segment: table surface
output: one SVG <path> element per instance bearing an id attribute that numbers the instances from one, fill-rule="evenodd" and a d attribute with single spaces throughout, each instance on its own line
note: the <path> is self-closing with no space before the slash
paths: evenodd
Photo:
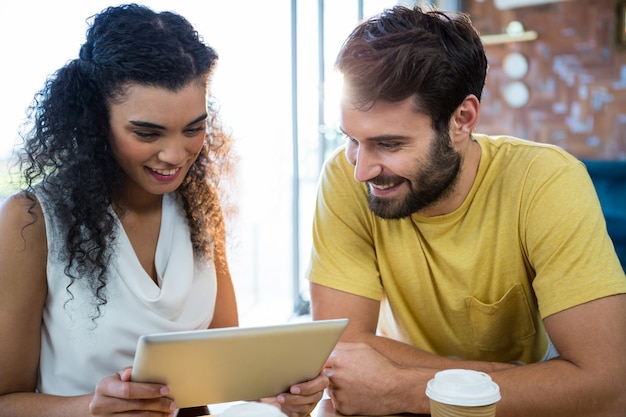
<path id="1" fill-rule="evenodd" d="M 343 415 L 337 412 L 334 408 L 330 399 L 323 399 L 318 405 L 315 410 L 311 415 L 311 417 L 338 417 Z M 425 417 L 429 417 L 429 415 L 423 415 L 404 413 L 402 414 L 398 414 L 391 416 L 378 416 L 381 417 L 396 417 L 400 416 L 409 417 L 417 417 L 421 416 Z M 354 417 L 365 417 L 363 416 L 351 416 Z"/>
<path id="2" fill-rule="evenodd" d="M 343 417 L 343 415 L 337 412 L 334 408 L 332 404 L 331 400 L 325 397 L 317 406 L 313 412 L 311 413 L 310 417 Z M 378 416 L 379 417 L 431 417 L 425 413 L 424 415 L 418 414 L 403 413 L 394 415 Z M 227 405 L 215 407 L 211 410 L 214 414 L 203 416 L 198 417 L 204 417 L 219 416 L 219 413 L 229 406 Z M 364 416 L 351 416 L 354 417 L 366 417 Z"/>

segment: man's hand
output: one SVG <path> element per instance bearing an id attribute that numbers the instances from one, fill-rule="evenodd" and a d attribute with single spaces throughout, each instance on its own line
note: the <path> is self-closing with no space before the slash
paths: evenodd
<path id="1" fill-rule="evenodd" d="M 429 407 L 423 396 L 426 383 L 434 374 L 436 370 L 412 368 L 404 368 L 395 363 L 365 343 L 339 343 L 331 354 L 325 366 L 324 373 L 329 377 L 330 381 L 328 392 L 335 409 L 346 415 L 371 415 L 392 414 L 406 412 L 408 403 L 412 403 L 411 412 L 418 413 L 429 413 Z M 398 378 L 399 374 L 404 374 L 407 378 Z"/>

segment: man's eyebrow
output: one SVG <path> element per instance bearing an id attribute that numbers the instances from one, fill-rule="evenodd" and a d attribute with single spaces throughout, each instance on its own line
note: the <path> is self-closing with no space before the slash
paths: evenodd
<path id="1" fill-rule="evenodd" d="M 145 121 L 135 120 L 130 120 L 129 123 L 135 126 L 140 127 L 165 130 L 166 129 L 164 126 L 154 123 Z M 192 121 L 185 126 L 188 127 L 204 120 L 207 119 L 208 115 L 209 114 L 205 113 Z"/>
<path id="2" fill-rule="evenodd" d="M 411 138 L 409 137 L 404 135 L 390 134 L 381 134 L 381 135 L 370 137 L 365 138 L 365 140 L 370 141 L 379 141 L 400 140 L 405 140 Z M 345 136 L 349 138 L 354 139 L 354 138 L 344 131 L 343 128 L 339 127 L 339 129 Z"/>

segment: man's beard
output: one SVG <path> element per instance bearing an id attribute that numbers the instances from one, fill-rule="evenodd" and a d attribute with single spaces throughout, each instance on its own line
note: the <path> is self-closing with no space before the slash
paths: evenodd
<path id="1" fill-rule="evenodd" d="M 375 215 L 387 219 L 398 219 L 406 217 L 439 201 L 451 193 L 459 176 L 462 158 L 460 154 L 453 149 L 449 134 L 437 136 L 430 147 L 427 157 L 427 165 L 419 168 L 412 178 L 405 178 L 382 176 L 377 177 L 368 182 L 383 184 L 404 181 L 408 184 L 410 191 L 401 201 L 395 201 L 389 198 L 372 196 L 369 186 L 369 207 Z"/>

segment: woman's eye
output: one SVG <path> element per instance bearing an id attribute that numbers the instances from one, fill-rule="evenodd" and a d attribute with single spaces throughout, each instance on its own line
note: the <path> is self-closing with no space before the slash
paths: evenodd
<path id="1" fill-rule="evenodd" d="M 194 136 L 202 132 L 203 133 L 206 131 L 205 127 L 196 127 L 198 128 L 189 129 L 185 131 L 187 135 Z"/>
<path id="2" fill-rule="evenodd" d="M 152 139 L 158 136 L 156 133 L 147 131 L 135 131 L 134 133 L 141 138 L 146 139 Z"/>

